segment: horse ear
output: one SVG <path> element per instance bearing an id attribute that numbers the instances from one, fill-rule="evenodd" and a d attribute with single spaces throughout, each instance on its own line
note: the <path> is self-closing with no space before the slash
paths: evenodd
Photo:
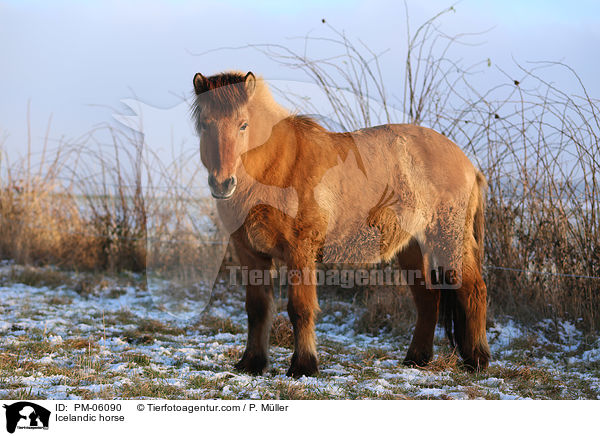
<path id="1" fill-rule="evenodd" d="M 208 87 L 208 82 L 205 76 L 204 76 L 200 73 L 196 73 L 193 80 L 194 87 L 196 95 L 198 95 L 206 91 Z"/>
<path id="2" fill-rule="evenodd" d="M 255 90 L 256 86 L 256 79 L 255 75 L 251 72 L 248 72 L 245 77 L 245 81 L 247 93 L 248 93 L 248 97 L 252 96 Z"/>

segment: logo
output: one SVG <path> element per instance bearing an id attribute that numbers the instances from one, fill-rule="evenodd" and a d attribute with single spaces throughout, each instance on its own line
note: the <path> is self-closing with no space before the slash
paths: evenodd
<path id="1" fill-rule="evenodd" d="M 6 428 L 9 433 L 14 433 L 16 429 L 48 429 L 51 412 L 45 408 L 34 403 L 25 401 L 23 401 L 3 406 L 6 410 Z"/>

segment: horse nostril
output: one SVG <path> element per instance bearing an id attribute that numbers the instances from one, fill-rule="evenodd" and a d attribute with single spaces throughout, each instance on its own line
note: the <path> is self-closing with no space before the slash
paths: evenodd
<path id="1" fill-rule="evenodd" d="M 235 176 L 230 177 L 226 179 L 222 182 L 218 182 L 216 177 L 213 175 L 209 175 L 208 179 L 208 183 L 211 190 L 212 194 L 215 198 L 227 198 L 232 195 L 235 190 L 237 184 L 237 180 Z"/>
<path id="2" fill-rule="evenodd" d="M 217 185 L 216 179 L 214 175 L 210 174 L 208 177 L 208 183 L 211 188 L 215 188 Z"/>
<path id="3" fill-rule="evenodd" d="M 235 176 L 231 176 L 233 177 L 228 178 L 225 183 L 225 189 L 228 191 L 234 188 L 235 188 L 237 181 Z"/>

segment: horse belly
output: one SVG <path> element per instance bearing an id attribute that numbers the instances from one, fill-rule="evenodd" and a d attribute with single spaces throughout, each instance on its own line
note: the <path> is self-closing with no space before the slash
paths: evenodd
<path id="1" fill-rule="evenodd" d="M 415 188 L 421 186 L 422 181 L 415 181 L 403 168 L 411 168 L 402 152 L 404 140 L 395 136 L 387 129 L 375 129 L 380 135 L 358 133 L 353 136 L 356 147 L 343 162 L 328 171 L 315 191 L 315 199 L 328 217 L 328 227 L 323 250 L 323 259 L 330 262 L 373 263 L 390 259 L 414 237 L 419 238 L 423 231 L 425 220 L 423 210 L 419 206 Z"/>
<path id="2" fill-rule="evenodd" d="M 334 263 L 375 263 L 389 260 L 408 243 L 415 234 L 403 223 L 405 222 L 395 209 L 391 208 L 358 210 L 354 207 L 352 219 L 339 219 L 328 229 L 323 248 L 323 261 Z"/>

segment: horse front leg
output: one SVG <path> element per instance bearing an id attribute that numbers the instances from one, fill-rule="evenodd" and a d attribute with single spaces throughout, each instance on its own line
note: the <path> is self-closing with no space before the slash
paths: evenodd
<path id="1" fill-rule="evenodd" d="M 289 285 L 288 296 L 288 313 L 293 327 L 295 347 L 287 375 L 296 378 L 318 374 L 318 359 L 316 349 L 315 326 L 315 318 L 319 309 L 316 288 L 315 265 L 313 261 L 304 263 L 295 263 L 288 266 L 288 281 Z"/>
<path id="2" fill-rule="evenodd" d="M 245 305 L 248 318 L 248 334 L 246 348 L 241 359 L 234 367 L 239 370 L 254 375 L 262 375 L 268 366 L 268 357 L 270 334 L 273 317 L 273 295 L 270 274 L 264 273 L 271 269 L 272 259 L 252 251 L 242 244 L 236 243 L 236 252 L 242 265 L 248 268 L 249 283 L 246 284 L 246 296 Z M 261 283 L 253 282 L 256 274 L 260 279 Z M 259 271 L 258 274 L 251 271 Z"/>

